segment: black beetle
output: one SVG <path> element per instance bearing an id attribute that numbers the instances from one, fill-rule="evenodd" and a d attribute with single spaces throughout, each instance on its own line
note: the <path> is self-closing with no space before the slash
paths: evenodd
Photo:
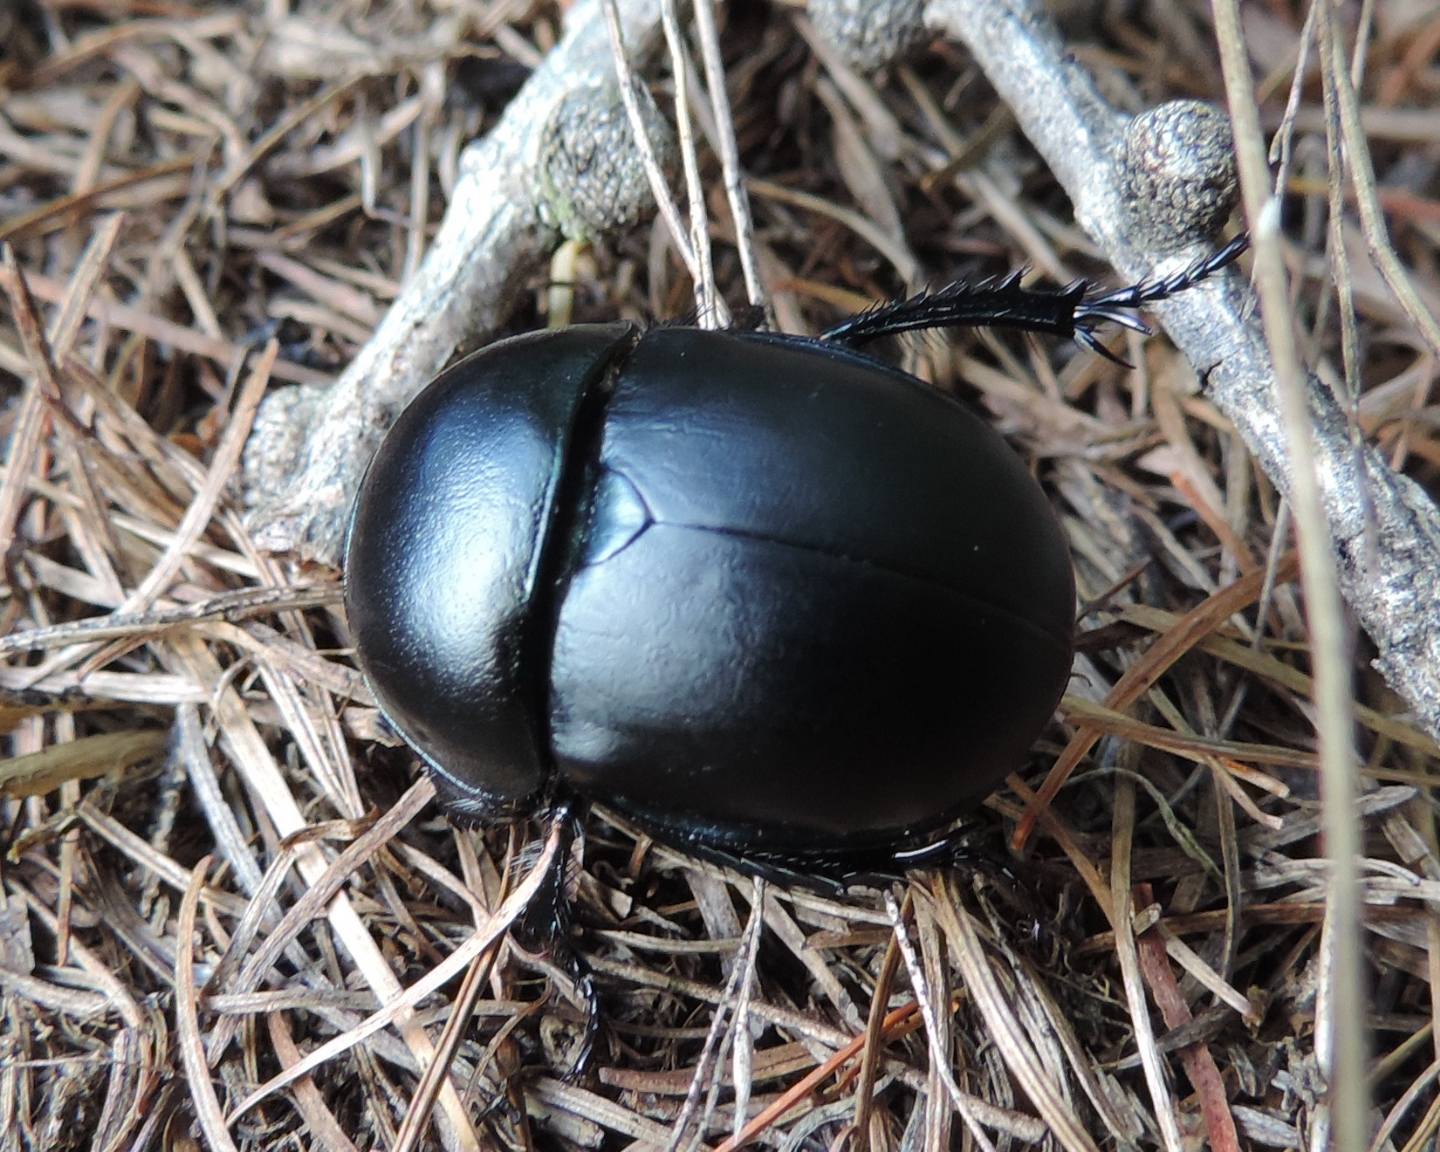
<path id="1" fill-rule="evenodd" d="M 1074 585 L 1065 538 L 1039 486 L 995 431 L 964 408 L 905 374 L 846 346 L 909 328 L 988 323 L 1072 335 L 1096 347 L 1091 328 L 1104 319 L 1143 328 L 1122 310 L 1166 298 L 1232 260 L 1244 238 L 1171 278 L 1093 297 L 1083 284 L 1049 294 L 1021 289 L 1017 277 L 918 296 L 857 315 L 817 340 L 769 333 L 594 324 L 506 339 L 450 367 L 403 412 L 372 462 L 354 509 L 347 546 L 346 603 L 359 661 L 386 717 L 425 761 L 452 814 L 478 819 L 527 813 L 567 795 L 606 803 L 664 841 L 749 868 L 828 873 L 886 860 L 899 867 L 1014 770 L 1053 711 L 1071 670 Z"/>

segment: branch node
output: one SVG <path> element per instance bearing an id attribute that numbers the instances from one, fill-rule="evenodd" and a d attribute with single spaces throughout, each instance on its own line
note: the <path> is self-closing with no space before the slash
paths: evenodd
<path id="1" fill-rule="evenodd" d="M 655 202 L 636 147 L 618 86 L 610 80 L 598 84 L 574 89 L 564 95 L 546 125 L 540 145 L 540 211 L 542 220 L 556 228 L 568 239 L 586 242 L 633 227 L 655 210 Z M 638 91 L 644 127 L 663 169 L 673 170 L 676 154 L 674 132 L 644 88 Z"/>
<path id="2" fill-rule="evenodd" d="M 1136 116 L 1126 126 L 1118 157 L 1121 194 L 1133 224 L 1135 241 L 1157 253 L 1173 252 L 1210 241 L 1224 226 L 1236 205 L 1238 194 L 1233 140 L 1227 115 L 1213 104 L 1192 100 L 1170 101 Z"/>
<path id="3" fill-rule="evenodd" d="M 806 11 L 817 31 L 835 47 L 847 64 L 861 74 L 872 74 L 914 53 L 932 38 L 924 23 L 924 0 L 810 0 Z"/>

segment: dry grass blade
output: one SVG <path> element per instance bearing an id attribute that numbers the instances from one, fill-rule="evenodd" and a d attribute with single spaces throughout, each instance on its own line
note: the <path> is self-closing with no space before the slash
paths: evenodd
<path id="1" fill-rule="evenodd" d="M 451 1008 L 451 1015 L 433 1061 L 421 1079 L 396 1137 L 394 1152 L 414 1152 L 427 1130 L 436 1097 L 470 1021 L 474 1007 L 482 992 L 500 946 L 498 938 L 493 947 L 475 957 L 467 971 Z"/>
<path id="2" fill-rule="evenodd" d="M 215 1093 L 199 1029 L 197 1011 L 200 1000 L 199 987 L 196 980 L 193 951 L 199 895 L 205 883 L 211 861 L 208 855 L 197 864 L 181 905 L 177 926 L 179 942 L 176 958 L 175 984 L 177 993 L 176 1016 L 180 1054 L 196 1116 L 208 1146 L 218 1152 L 239 1152 L 230 1135 L 218 1098 Z"/>
<path id="3" fill-rule="evenodd" d="M 1226 1091 L 1214 1059 L 1206 1044 L 1191 1044 L 1182 1049 L 1181 1058 L 1190 1081 L 1199 1097 L 1210 1147 L 1217 1152 L 1239 1152 L 1240 1146 L 1233 1117 L 1228 1106 Z M 1166 945 L 1156 933 L 1145 933 L 1138 939 L 1140 969 L 1169 1029 L 1180 1029 L 1192 1021 L 1191 1013 L 1165 958 Z M 1148 904 L 1153 896 L 1147 885 L 1140 885 L 1135 894 L 1137 903 Z"/>
<path id="4" fill-rule="evenodd" d="M 659 210 L 668 228 L 669 235 L 698 290 L 703 280 L 701 268 L 692 240 L 691 232 L 686 228 L 649 134 L 636 91 L 637 83 L 622 32 L 617 0 L 603 0 L 606 22 L 620 90 L 635 141 L 643 162 L 646 175 Z"/>
<path id="5" fill-rule="evenodd" d="M 234 363 L 243 350 L 243 346 L 234 341 L 215 338 L 146 310 L 103 299 L 91 301 L 86 311 L 90 320 L 130 332 L 139 337 L 224 364 Z M 282 359 L 275 364 L 273 372 L 277 379 L 303 384 L 327 384 L 332 380 L 331 374 Z M 29 285 L 36 298 L 46 303 L 59 303 L 64 297 L 64 291 L 60 284 L 46 276 L 36 274 L 29 277 Z"/>
<path id="6" fill-rule="evenodd" d="M 1153 1111 L 1165 1146 L 1172 1152 L 1180 1152 L 1182 1140 L 1175 1108 L 1154 1033 L 1141 975 L 1134 922 L 1135 909 L 1131 889 L 1131 857 L 1136 807 L 1135 784 L 1130 778 L 1122 776 L 1117 781 L 1113 823 L 1110 879 L 1115 953 L 1119 964 L 1137 1051 L 1154 1107 Z"/>
<path id="7" fill-rule="evenodd" d="M 728 323 L 728 309 L 717 294 L 709 231 L 708 211 L 700 179 L 699 164 L 690 103 L 689 80 L 692 70 L 675 0 L 661 0 L 662 23 L 670 56 L 675 89 L 674 118 L 678 130 L 679 146 L 687 194 L 689 234 L 699 273 L 694 285 L 697 317 L 700 325 L 722 327 Z"/>
<path id="8" fill-rule="evenodd" d="M 434 796 L 427 780 L 416 785 L 383 817 L 357 836 L 279 921 L 270 926 L 262 947 L 240 964 L 259 925 L 254 923 L 236 932 L 212 979 L 215 988 L 243 994 L 256 988 L 290 942 L 308 922 L 323 912 L 327 904 L 358 867 L 415 817 Z M 234 1033 L 222 1025 L 211 1035 L 210 1046 L 215 1053 L 222 1051 Z M 232 985 L 225 977 L 238 968 Z M 282 873 L 276 869 L 271 874 L 278 880 Z M 251 907 L 257 909 L 264 906 L 258 900 Z"/>
<path id="9" fill-rule="evenodd" d="M 1237 6 L 1230 0 L 1217 6 L 1217 29 L 1236 133 L 1238 167 L 1247 217 L 1255 234 L 1256 279 L 1269 352 L 1274 365 L 1276 399 L 1290 456 L 1290 498 L 1294 509 L 1315 664 L 1315 705 L 1320 743 L 1327 849 L 1331 863 L 1331 887 L 1322 952 L 1329 962 L 1320 998 L 1319 1041 L 1323 1072 L 1334 1084 L 1333 1115 L 1337 1145 L 1357 1149 L 1366 1143 L 1369 1107 L 1364 1071 L 1367 1050 L 1360 956 L 1360 902 L 1355 865 L 1361 839 L 1352 804 L 1357 793 L 1347 641 L 1343 609 L 1328 539 L 1318 458 L 1312 446 L 1311 417 L 1288 294 L 1278 229 L 1279 204 L 1269 198 L 1258 114 L 1251 95 L 1250 70 L 1243 51 Z M 1333 42 L 1327 7 L 1318 13 L 1324 44 Z"/>
<path id="10" fill-rule="evenodd" d="M 320 1091 L 310 1079 L 301 1079 L 294 1084 L 292 1094 L 312 1135 L 325 1152 L 357 1152 L 356 1146 L 343 1129 L 331 1110 L 327 1107 Z M 293 1066 L 302 1056 L 288 1032 L 283 1018 L 276 1012 L 266 1017 L 271 1042 L 282 1065 Z"/>
<path id="11" fill-rule="evenodd" d="M 127 616 L 119 611 L 108 616 L 88 618 L 0 637 L 0 657 L 83 643 L 152 636 L 165 630 L 213 620 L 233 623 L 266 614 L 333 605 L 340 601 L 340 589 L 334 585 L 326 584 L 309 587 L 301 585 L 279 588 L 248 588 L 222 594 L 197 604 Z"/>
<path id="12" fill-rule="evenodd" d="M 0 225 L 0 242 L 10 241 L 45 232 L 65 228 L 86 212 L 103 208 L 107 194 L 166 179 L 192 170 L 199 160 L 198 156 L 184 156 L 147 170 L 116 177 L 82 193 L 68 195 Z"/>
<path id="13" fill-rule="evenodd" d="M 1132 665 L 1111 690 L 1105 701 L 1106 709 L 1116 710 L 1131 704 L 1147 691 L 1174 662 L 1235 614 L 1255 602 L 1266 582 L 1266 572 L 1253 570 L 1190 611 L 1152 645 L 1143 658 Z M 1038 809 L 1052 801 L 1071 773 L 1100 737 L 1098 731 L 1086 726 L 1072 740 L 1050 771 L 1031 808 L 1022 819 L 1013 837 L 1015 848 L 1022 849 L 1036 821 Z M 1277 566 L 1277 579 L 1293 578 L 1295 562 L 1293 557 L 1288 557 Z"/>
<path id="14" fill-rule="evenodd" d="M 756 879 L 750 914 L 721 1001 L 713 1016 L 701 1057 L 697 1062 L 687 1090 L 683 1107 L 666 1148 L 668 1152 L 673 1152 L 682 1147 L 696 1148 L 704 1138 L 714 1112 L 715 1102 L 712 1086 L 717 1088 L 721 1079 L 715 1071 L 724 1059 L 724 1047 L 730 1044 L 748 1045 L 748 1037 L 735 1039 L 741 1029 L 749 1030 L 748 1013 L 740 1011 L 748 1002 L 757 959 L 760 928 L 764 921 L 764 881 Z M 743 1109 L 737 1109 L 734 1139 L 738 1137 Z M 749 1084 L 742 1089 L 737 1077 L 736 1088 L 748 1097 Z M 704 1115 L 700 1114 L 704 1098 Z"/>
<path id="15" fill-rule="evenodd" d="M 769 313 L 768 292 L 759 271 L 754 246 L 754 227 L 752 214 L 741 171 L 730 99 L 726 89 L 727 83 L 724 58 L 717 31 L 713 0 L 699 0 L 694 9 L 706 80 L 709 87 L 710 105 L 716 124 L 716 134 L 728 202 L 736 231 L 736 245 L 743 272 L 749 304 Z"/>
<path id="16" fill-rule="evenodd" d="M 962 977 L 1003 1058 L 1061 1146 L 1071 1152 L 1094 1152 L 1096 1145 L 1041 1064 L 1009 1002 L 996 981 L 979 936 L 951 878 L 945 875 L 934 882 L 936 915 L 946 934 Z"/>
<path id="17" fill-rule="evenodd" d="M 100 734 L 55 745 L 27 754 L 0 761 L 0 794 L 18 797 L 39 796 L 55 790 L 65 781 L 86 780 L 112 772 L 123 774 L 126 770 L 155 756 L 165 748 L 168 739 L 163 731 L 149 730 Z"/>
<path id="18" fill-rule="evenodd" d="M 388 1001 L 383 1009 L 369 1016 L 358 1026 L 311 1051 L 305 1058 L 263 1084 L 235 1104 L 231 1110 L 232 1118 L 248 1111 L 276 1092 L 383 1028 L 400 1022 L 410 1014 L 418 1004 L 463 971 L 489 948 L 493 947 L 513 921 L 534 897 L 545 880 L 547 869 L 553 865 L 559 839 L 558 826 L 548 839 L 531 872 L 486 923 L 478 926 L 470 937 L 425 976 Z M 427 1053 L 428 1059 L 434 1059 L 434 1053 Z"/>
<path id="19" fill-rule="evenodd" d="M 151 606 L 177 573 L 187 554 L 214 514 L 225 486 L 231 480 L 256 412 L 269 382 L 278 354 L 278 345 L 271 340 L 262 352 L 258 363 L 242 385 L 234 410 L 230 415 L 205 480 L 185 514 L 159 562 L 148 572 L 135 591 L 126 598 L 118 610 L 122 614 L 143 611 Z"/>
<path id="20" fill-rule="evenodd" d="M 1311 678 L 1290 664 L 1223 635 L 1210 635 L 1199 642 L 1201 649 L 1303 697 L 1309 698 L 1313 691 Z M 1356 703 L 1355 710 L 1358 721 L 1386 739 L 1409 747 L 1429 758 L 1440 758 L 1440 748 L 1434 740 L 1401 717 Z M 1178 621 L 1176 615 L 1144 605 L 1131 605 L 1120 611 L 1119 616 L 1157 633 L 1171 632 Z"/>

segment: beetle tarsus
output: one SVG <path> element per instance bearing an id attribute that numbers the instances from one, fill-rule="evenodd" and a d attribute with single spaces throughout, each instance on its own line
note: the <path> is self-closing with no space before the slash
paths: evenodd
<path id="1" fill-rule="evenodd" d="M 1075 316 L 1077 334 L 1084 326 L 1109 321 L 1143 333 L 1150 331 L 1141 321 L 1129 315 L 1129 311 L 1166 300 L 1198 284 L 1235 261 L 1249 246 L 1249 233 L 1240 233 L 1218 251 L 1198 258 L 1181 270 L 1166 277 L 1139 281 L 1133 285 L 1084 298 Z"/>

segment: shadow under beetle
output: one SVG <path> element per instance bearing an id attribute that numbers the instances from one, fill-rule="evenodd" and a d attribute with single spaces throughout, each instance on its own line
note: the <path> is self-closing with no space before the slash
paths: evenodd
<path id="1" fill-rule="evenodd" d="M 1042 490 L 997 433 L 963 406 L 854 347 L 903 330 L 985 324 L 1070 336 L 1107 355 L 1092 333 L 1105 320 L 1145 331 L 1128 310 L 1177 294 L 1232 261 L 1246 246 L 1243 236 L 1174 276 L 1110 292 L 1024 290 L 1015 276 L 923 294 L 857 314 L 816 339 L 771 333 L 603 323 L 503 339 L 448 368 L 404 410 L 373 459 L 354 507 L 347 544 L 345 599 L 359 663 L 386 717 L 426 764 L 452 817 L 480 821 L 535 813 L 562 801 L 601 801 L 670 845 L 757 873 L 838 885 L 851 874 L 894 873 L 944 856 L 944 832 L 1014 770 L 1055 708 L 1071 670 L 1074 588 L 1067 543 Z"/>

